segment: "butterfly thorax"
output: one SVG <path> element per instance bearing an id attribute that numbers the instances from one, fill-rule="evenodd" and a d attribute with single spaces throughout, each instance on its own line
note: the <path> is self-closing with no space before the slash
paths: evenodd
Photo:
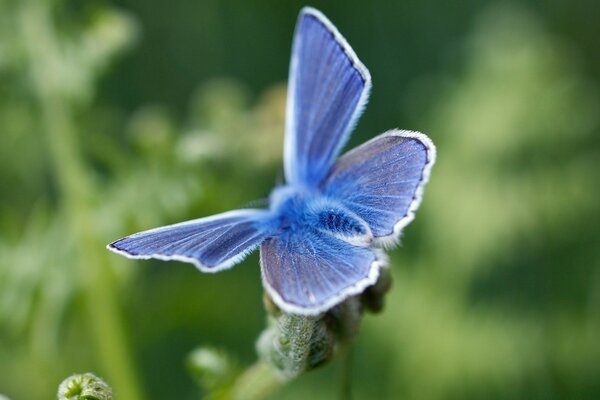
<path id="1" fill-rule="evenodd" d="M 351 211 L 340 202 L 325 195 L 316 189 L 310 189 L 288 185 L 275 188 L 270 197 L 270 209 L 274 213 L 275 225 L 278 234 L 287 233 L 300 233 L 309 230 L 317 231 L 328 234 L 355 245 L 360 246 L 367 246 L 371 244 L 373 236 L 367 223 L 359 216 Z"/>

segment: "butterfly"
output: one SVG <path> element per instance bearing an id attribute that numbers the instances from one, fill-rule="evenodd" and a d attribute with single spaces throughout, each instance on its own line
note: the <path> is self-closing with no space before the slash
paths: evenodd
<path id="1" fill-rule="evenodd" d="M 396 243 L 403 228 L 413 220 L 435 160 L 436 150 L 431 140 L 425 134 L 409 131 L 391 130 L 372 139 L 338 158 L 367 102 L 371 87 L 370 73 L 335 26 L 317 9 L 306 7 L 300 11 L 294 35 L 289 75 L 284 148 L 285 184 L 274 189 L 270 195 L 268 209 L 242 209 L 140 232 L 115 241 L 106 247 L 129 258 L 171 260 L 193 263 L 201 272 L 215 272 L 230 268 L 259 246 L 262 280 L 265 290 L 279 308 L 288 313 L 307 315 L 320 314 L 374 284 L 386 262 L 382 246 Z"/>

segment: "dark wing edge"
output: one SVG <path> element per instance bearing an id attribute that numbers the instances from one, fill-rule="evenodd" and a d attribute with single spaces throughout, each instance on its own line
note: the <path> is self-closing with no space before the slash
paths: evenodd
<path id="1" fill-rule="evenodd" d="M 229 268 L 241 262 L 245 257 L 258 248 L 260 244 L 268 235 L 266 231 L 261 234 L 261 238 L 233 256 L 221 263 L 215 266 L 209 266 L 201 262 L 198 258 L 194 257 L 177 254 L 168 255 L 158 251 L 150 253 L 140 254 L 124 248 L 120 247 L 119 243 L 127 239 L 138 238 L 149 235 L 164 233 L 196 224 L 198 225 L 206 223 L 215 222 L 227 218 L 240 218 L 241 222 L 255 221 L 254 222 L 266 221 L 269 217 L 268 211 L 260 209 L 243 209 L 241 210 L 235 210 L 211 216 L 160 227 L 136 233 L 122 238 L 108 244 L 106 248 L 115 253 L 126 257 L 130 259 L 155 259 L 165 261 L 178 261 L 192 264 L 201 271 L 207 273 L 215 273 Z"/>
<path id="2" fill-rule="evenodd" d="M 366 67 L 360 60 L 352 48 L 335 26 L 321 11 L 309 6 L 302 8 L 299 14 L 297 26 L 300 26 L 301 19 L 308 15 L 317 19 L 333 36 L 335 40 L 342 49 L 350 61 L 352 65 L 362 78 L 364 82 L 364 86 L 359 100 L 349 122 L 344 135 L 347 139 L 348 133 L 354 129 L 368 102 L 372 86 L 372 81 L 370 73 Z M 297 134 L 295 125 L 296 121 L 295 110 L 295 79 L 298 60 L 298 51 L 295 49 L 297 32 L 294 33 L 294 42 L 291 54 L 292 56 L 289 69 L 288 90 L 286 106 L 286 112 L 284 150 L 284 169 L 287 181 L 292 182 L 291 176 L 288 176 L 293 169 L 293 163 L 295 159 L 293 155 L 295 143 L 292 139 L 293 135 Z M 346 143 L 342 142 L 340 148 Z"/>

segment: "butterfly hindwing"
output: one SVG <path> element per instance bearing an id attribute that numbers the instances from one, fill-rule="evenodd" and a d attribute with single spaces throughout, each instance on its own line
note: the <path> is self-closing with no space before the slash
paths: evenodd
<path id="1" fill-rule="evenodd" d="M 368 224 L 376 240 L 397 239 L 401 229 L 414 219 L 414 214 L 420 203 L 424 186 L 428 180 L 430 171 L 435 159 L 435 147 L 428 137 L 417 132 L 403 131 L 390 131 L 374 138 L 342 156 L 333 167 L 328 176 L 321 185 L 324 194 L 340 201 L 350 210 L 355 213 Z"/>
<path id="2" fill-rule="evenodd" d="M 267 239 L 261 246 L 261 267 L 264 286 L 277 305 L 286 312 L 313 315 L 326 310 L 348 297 L 362 292 L 366 287 L 375 283 L 383 260 L 367 247 L 355 246 L 332 236 L 307 228 L 300 231 L 287 231 L 279 235 Z"/>
<path id="3" fill-rule="evenodd" d="M 267 211 L 246 209 L 227 212 L 210 217 L 194 220 L 141 232 L 118 240 L 108 245 L 108 249 L 131 258 L 175 260 L 193 263 L 201 270 L 205 272 L 216 272 L 230 267 L 239 262 L 262 242 L 268 233 L 266 227 L 270 215 Z"/>
<path id="4" fill-rule="evenodd" d="M 371 85 L 370 74 L 338 31 L 328 19 L 317 10 L 307 7 L 301 11 L 297 24 L 293 44 L 289 80 L 286 119 L 285 150 L 285 175 L 288 183 L 314 187 L 323 179 L 339 154 L 349 135 L 367 100 Z"/>

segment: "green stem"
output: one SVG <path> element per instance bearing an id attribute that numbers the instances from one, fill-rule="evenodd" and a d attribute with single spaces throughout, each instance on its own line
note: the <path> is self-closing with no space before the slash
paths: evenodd
<path id="1" fill-rule="evenodd" d="M 351 383 L 352 379 L 352 345 L 350 342 L 342 343 L 339 353 L 340 365 L 340 400 L 350 400 L 352 397 Z"/>
<path id="2" fill-rule="evenodd" d="M 241 376 L 239 376 L 231 390 L 231 399 L 236 400 L 259 400 L 267 398 L 279 389 L 286 381 L 269 363 L 261 359 L 243 372 Z"/>
<path id="3" fill-rule="evenodd" d="M 340 362 L 340 400 L 350 400 L 352 397 L 351 385 L 352 381 L 352 350 L 353 340 L 357 333 L 362 313 L 359 298 L 351 298 L 340 305 L 340 312 L 338 340 L 338 350 Z"/>
<path id="4" fill-rule="evenodd" d="M 64 211 L 70 223 L 71 236 L 76 241 L 81 275 L 90 330 L 100 361 L 120 398 L 131 400 L 143 399 L 125 338 L 125 332 L 117 301 L 117 290 L 110 274 L 110 265 L 102 247 L 96 240 L 92 215 L 92 200 L 96 198 L 87 167 L 80 156 L 76 130 L 72 123 L 73 119 L 72 110 L 61 91 L 60 78 L 52 75 L 63 61 L 54 27 L 50 19 L 51 11 L 47 2 L 31 1 L 22 1 L 19 23 L 28 56 L 32 79 L 40 107 L 54 175 L 62 195 Z"/>

